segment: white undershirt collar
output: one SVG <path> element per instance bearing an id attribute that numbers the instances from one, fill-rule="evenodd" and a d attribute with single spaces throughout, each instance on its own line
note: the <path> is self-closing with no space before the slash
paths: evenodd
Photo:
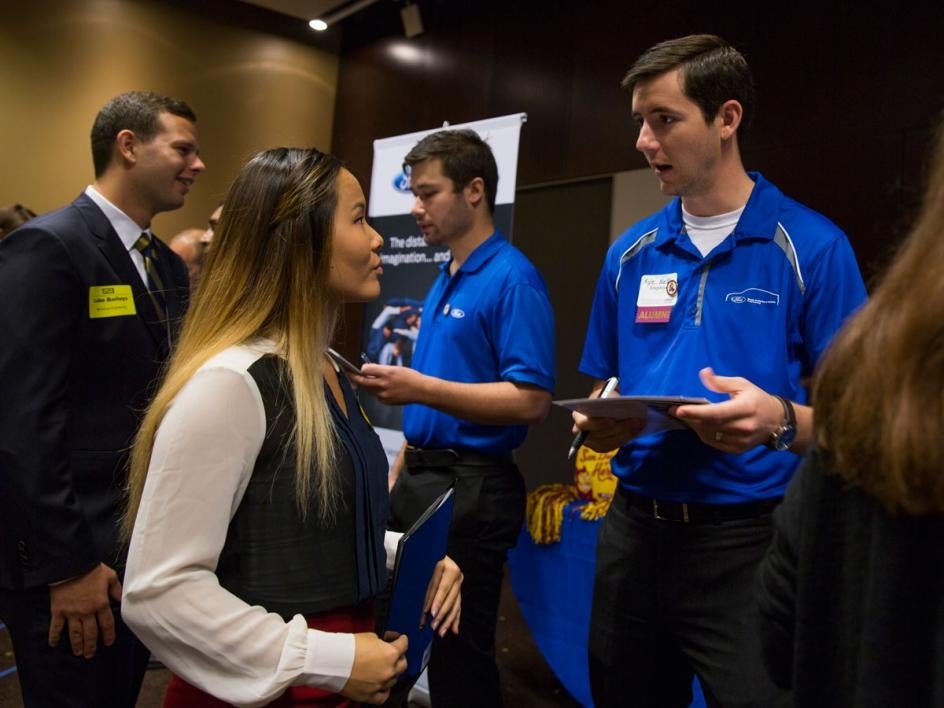
<path id="1" fill-rule="evenodd" d="M 690 239 L 702 256 L 706 256 L 733 231 L 745 207 L 721 214 L 704 217 L 691 214 L 682 206 L 683 223 Z"/>
<path id="2" fill-rule="evenodd" d="M 129 216 L 105 197 L 94 187 L 94 186 L 90 185 L 86 188 L 85 193 L 103 212 L 129 254 L 143 282 L 148 283 L 142 255 L 133 247 L 143 231 L 152 235 L 149 227 L 143 229 Z"/>

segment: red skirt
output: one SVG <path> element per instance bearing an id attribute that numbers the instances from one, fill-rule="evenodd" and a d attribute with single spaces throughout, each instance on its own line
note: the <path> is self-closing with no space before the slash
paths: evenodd
<path id="1" fill-rule="evenodd" d="M 346 632 L 355 633 L 375 631 L 374 603 L 366 602 L 354 607 L 306 617 L 309 628 L 332 632 Z M 266 706 L 274 708 L 291 708 L 303 706 L 312 706 L 320 708 L 357 708 L 360 704 L 342 696 L 319 688 L 307 686 L 292 686 L 276 699 Z M 231 708 L 231 704 L 226 703 L 191 685 L 176 675 L 172 675 L 164 697 L 163 708 Z"/>

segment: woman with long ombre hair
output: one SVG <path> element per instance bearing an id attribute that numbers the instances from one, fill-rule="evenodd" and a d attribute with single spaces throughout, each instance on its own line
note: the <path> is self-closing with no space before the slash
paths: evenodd
<path id="1" fill-rule="evenodd" d="M 794 706 L 938 708 L 944 704 L 944 123 L 939 132 L 922 207 L 917 222 L 867 304 L 840 332 L 824 359 L 813 389 L 817 448 L 802 464 L 775 516 L 775 537 L 759 575 L 758 591 L 766 665 L 777 684 L 792 688 Z"/>
<path id="2" fill-rule="evenodd" d="M 349 382 L 327 353 L 342 304 L 372 300 L 379 295 L 381 237 L 367 224 L 365 198 L 357 180 L 333 157 L 313 149 L 276 148 L 259 153 L 246 164 L 229 191 L 206 267 L 164 381 L 145 417 L 133 447 L 128 503 L 122 531 L 131 542 L 122 605 L 123 617 L 150 650 L 173 672 L 164 706 L 283 705 L 347 706 L 383 702 L 405 667 L 406 639 L 385 642 L 374 634 L 373 600 L 383 589 L 396 538 L 387 534 L 387 461 L 378 438 L 364 418 Z M 442 559 L 431 582 L 431 622 L 439 633 L 458 630 L 460 572 L 449 559 Z"/>

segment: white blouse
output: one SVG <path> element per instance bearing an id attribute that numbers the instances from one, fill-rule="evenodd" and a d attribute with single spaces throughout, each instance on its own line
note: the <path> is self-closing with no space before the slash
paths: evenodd
<path id="1" fill-rule="evenodd" d="M 122 617 L 147 647 L 175 674 L 211 695 L 239 706 L 265 705 L 293 685 L 312 685 L 334 692 L 340 691 L 349 679 L 355 656 L 354 634 L 311 630 L 300 614 L 287 621 L 259 606 L 251 606 L 221 587 L 215 571 L 228 528 L 244 494 L 265 435 L 266 422 L 262 398 L 248 368 L 274 346 L 262 341 L 231 348 L 212 358 L 186 383 L 170 406 L 156 434 L 149 470 L 131 541 L 122 597 Z M 400 534 L 388 532 L 385 539 L 389 567 L 392 563 Z"/>

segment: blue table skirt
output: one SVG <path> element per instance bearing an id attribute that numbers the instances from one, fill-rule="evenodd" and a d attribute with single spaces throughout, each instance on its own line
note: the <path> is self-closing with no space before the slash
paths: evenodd
<path id="1" fill-rule="evenodd" d="M 508 562 L 513 590 L 524 618 L 540 651 L 566 690 L 584 706 L 592 707 L 587 666 L 587 643 L 592 595 L 597 537 L 601 521 L 585 521 L 579 517 L 580 504 L 575 502 L 565 508 L 560 543 L 535 544 L 526 530 L 522 531 L 516 547 L 510 551 Z M 690 708 L 705 708 L 705 703 L 696 680 L 693 685 L 694 699 Z"/>

